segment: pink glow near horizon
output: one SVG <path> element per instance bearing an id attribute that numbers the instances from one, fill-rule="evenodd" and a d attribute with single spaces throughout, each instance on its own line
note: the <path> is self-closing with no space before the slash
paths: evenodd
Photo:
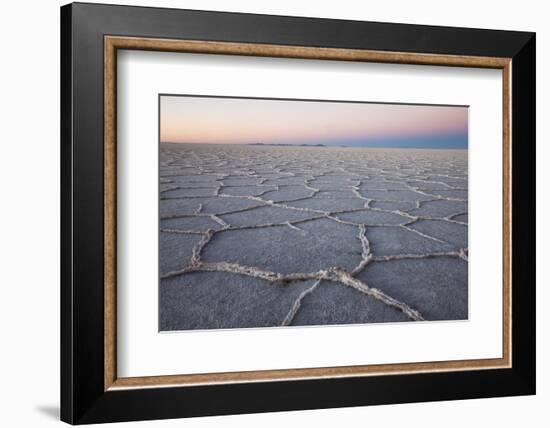
<path id="1" fill-rule="evenodd" d="M 270 143 L 312 143 L 319 141 L 334 139 L 410 137 L 467 133 L 468 125 L 468 107 L 362 103 L 296 101 L 180 96 L 161 96 L 160 128 L 161 142 L 187 142 L 225 144 Z"/>

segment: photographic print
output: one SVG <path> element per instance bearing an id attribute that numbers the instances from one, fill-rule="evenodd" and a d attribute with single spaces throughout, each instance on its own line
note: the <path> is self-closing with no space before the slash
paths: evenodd
<path id="1" fill-rule="evenodd" d="M 468 320 L 468 106 L 458 106 L 288 99 L 274 99 L 163 94 L 159 96 L 159 331 L 335 325 L 419 321 Z"/>

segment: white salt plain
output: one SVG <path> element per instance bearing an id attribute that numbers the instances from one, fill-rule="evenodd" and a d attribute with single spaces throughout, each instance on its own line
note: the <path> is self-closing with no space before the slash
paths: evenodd
<path id="1" fill-rule="evenodd" d="M 175 330 L 389 322 L 420 320 L 460 320 L 468 317 L 468 172 L 467 150 L 381 149 L 181 144 L 162 143 L 160 153 L 160 330 Z"/>

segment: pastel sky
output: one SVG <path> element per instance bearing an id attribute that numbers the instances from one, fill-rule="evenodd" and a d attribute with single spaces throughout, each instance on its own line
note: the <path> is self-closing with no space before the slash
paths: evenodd
<path id="1" fill-rule="evenodd" d="M 170 96 L 162 95 L 160 101 L 160 134 L 162 142 L 225 144 L 321 144 L 333 146 L 378 147 L 467 148 L 468 134 L 468 107 L 365 103 L 301 101 L 260 99 L 182 96 Z"/>

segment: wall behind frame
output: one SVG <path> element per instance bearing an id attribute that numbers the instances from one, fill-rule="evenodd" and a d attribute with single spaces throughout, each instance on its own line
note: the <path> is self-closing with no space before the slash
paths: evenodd
<path id="1" fill-rule="evenodd" d="M 32 0 L 25 2 L 7 2 L 2 9 L 3 64 L 0 83 L 2 125 L 0 129 L 0 178 L 3 208 L 0 212 L 1 247 L 0 298 L 3 304 L 0 313 L 4 351 L 0 357 L 5 405 L 2 418 L 9 427 L 59 427 L 59 158 L 59 6 L 67 2 L 56 0 Z M 348 427 L 379 426 L 439 427 L 443 423 L 449 428 L 489 424 L 502 428 L 522 426 L 526 422 L 535 427 L 548 418 L 544 405 L 550 402 L 550 368 L 541 364 L 550 357 L 550 313 L 541 306 L 550 299 L 550 292 L 541 285 L 550 283 L 549 249 L 543 249 L 543 242 L 550 239 L 550 226 L 543 223 L 543 213 L 550 211 L 550 198 L 541 183 L 550 183 L 550 168 L 543 167 L 550 162 L 550 147 L 542 142 L 550 141 L 550 128 L 543 119 L 550 115 L 550 108 L 542 101 L 550 95 L 548 78 L 537 81 L 538 201 L 537 213 L 538 279 L 538 375 L 537 396 L 325 410 L 135 423 L 126 423 L 123 427 L 257 427 L 306 426 L 329 427 L 344 425 Z M 269 0 L 262 2 L 247 0 L 122 0 L 116 1 L 102 0 L 106 3 L 319 17 L 533 31 L 537 31 L 537 76 L 549 75 L 550 34 L 543 2 L 527 0 L 521 2 L 464 0 L 445 8 L 436 0 L 378 2 Z"/>

